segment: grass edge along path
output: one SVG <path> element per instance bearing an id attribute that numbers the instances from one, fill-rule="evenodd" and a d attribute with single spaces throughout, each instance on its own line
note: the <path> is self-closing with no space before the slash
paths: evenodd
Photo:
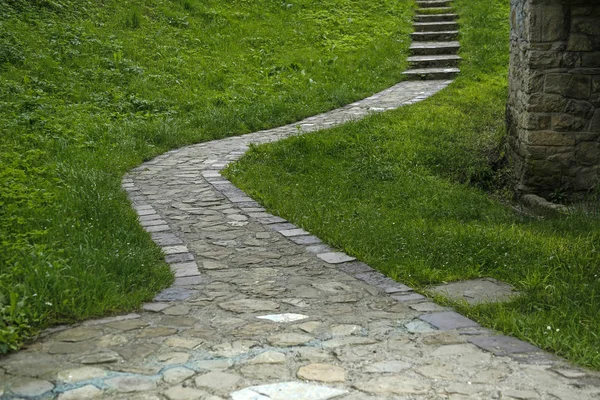
<path id="1" fill-rule="evenodd" d="M 135 309 L 173 279 L 160 250 L 140 226 L 120 183 L 123 173 L 142 162 L 175 147 L 277 126 L 351 102 L 400 80 L 408 48 L 412 2 L 395 0 L 361 1 L 342 0 L 275 2 L 268 0 L 225 2 L 214 0 L 105 0 L 5 0 L 0 4 L 0 183 L 0 354 L 18 348 L 26 339 L 48 324 L 65 323 Z"/>
<path id="2" fill-rule="evenodd" d="M 270 212 L 283 217 L 394 278 L 423 292 L 431 284 L 481 277 L 491 277 L 510 283 L 523 295 L 509 303 L 474 306 L 444 301 L 484 325 L 528 341 L 579 364 L 600 369 L 600 224 L 599 218 L 574 213 L 568 216 L 540 218 L 519 214 L 505 202 L 498 201 L 510 186 L 509 172 L 503 164 L 504 112 L 507 89 L 508 42 L 508 1 L 456 0 L 461 36 L 462 73 L 450 87 L 423 102 L 336 128 L 253 148 L 238 162 L 227 169 L 226 175 L 237 186 L 266 206 Z"/>

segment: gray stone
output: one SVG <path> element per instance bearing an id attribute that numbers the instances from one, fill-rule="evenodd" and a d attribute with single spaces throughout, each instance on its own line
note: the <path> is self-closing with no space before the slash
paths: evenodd
<path id="1" fill-rule="evenodd" d="M 335 398 L 348 393 L 346 390 L 298 382 L 286 382 L 256 386 L 249 387 L 239 391 L 231 393 L 231 400 L 292 400 L 296 399 L 309 400 L 326 400 Z"/>
<path id="2" fill-rule="evenodd" d="M 54 389 L 54 385 L 46 380 L 35 379 L 21 378 L 23 379 L 18 379 L 9 386 L 11 392 L 18 396 L 31 397 L 41 396 L 49 392 Z"/>
<path id="3" fill-rule="evenodd" d="M 285 362 L 285 354 L 279 352 L 273 351 L 266 351 L 256 356 L 248 361 L 249 364 L 281 364 Z"/>
<path id="4" fill-rule="evenodd" d="M 431 325 L 430 326 L 427 322 L 420 320 L 414 320 L 404 325 L 406 326 L 405 327 L 409 333 L 421 333 L 430 332 L 434 331 L 434 330 Z"/>
<path id="5" fill-rule="evenodd" d="M 240 300 L 236 300 L 220 303 L 219 307 L 225 310 L 234 312 L 239 313 L 254 312 L 265 311 L 273 311 L 279 309 L 279 304 L 272 301 L 265 300 L 245 299 Z"/>
<path id="6" fill-rule="evenodd" d="M 96 398 L 102 395 L 102 391 L 95 386 L 91 385 L 85 385 L 85 386 L 67 391 L 66 391 L 58 395 L 58 400 L 83 400 Z"/>
<path id="7" fill-rule="evenodd" d="M 393 360 L 389 361 L 382 361 L 371 364 L 365 367 L 364 371 L 370 373 L 398 373 L 403 371 L 411 367 L 411 365 L 405 362 L 397 360 Z"/>
<path id="8" fill-rule="evenodd" d="M 276 334 L 268 337 L 267 339 L 270 344 L 274 346 L 281 347 L 286 347 L 303 345 L 315 339 L 311 336 L 302 334 L 292 333 L 283 333 L 279 334 Z"/>
<path id="9" fill-rule="evenodd" d="M 121 356 L 117 353 L 113 351 L 103 351 L 101 352 L 82 356 L 78 361 L 82 364 L 86 365 L 95 364 L 108 364 L 117 362 L 122 361 Z"/>
<path id="10" fill-rule="evenodd" d="M 122 393 L 128 393 L 152 390 L 156 388 L 156 382 L 150 378 L 138 376 L 121 376 L 105 380 L 104 383 L 110 388 Z"/>
<path id="11" fill-rule="evenodd" d="M 80 327 L 61 332 L 53 338 L 58 341 L 69 342 L 78 342 L 85 341 L 96 338 L 102 335 L 102 331 L 98 329 Z"/>
<path id="12" fill-rule="evenodd" d="M 207 398 L 210 394 L 205 391 L 189 387 L 180 385 L 169 388 L 162 393 L 170 400 L 203 400 Z"/>
<path id="13" fill-rule="evenodd" d="M 365 345 L 377 343 L 377 340 L 368 337 L 348 336 L 346 337 L 342 337 L 336 338 L 323 342 L 322 344 L 324 348 L 334 348 L 342 346 L 352 346 Z"/>
<path id="14" fill-rule="evenodd" d="M 171 305 L 167 303 L 163 303 L 154 302 L 150 303 L 145 303 L 142 308 L 146 311 L 159 312 L 165 309 L 166 308 L 171 306 Z"/>
<path id="15" fill-rule="evenodd" d="M 176 287 L 175 288 L 171 287 L 162 291 L 154 298 L 154 302 L 167 302 L 182 301 L 187 299 L 196 294 L 196 291 L 188 289 Z"/>
<path id="16" fill-rule="evenodd" d="M 499 356 L 508 355 L 516 353 L 526 353 L 540 351 L 540 349 L 530 344 L 509 336 L 485 336 L 481 337 L 473 337 L 468 339 L 468 341 L 485 350 L 493 353 Z"/>
<path id="17" fill-rule="evenodd" d="M 66 383 L 73 383 L 88 380 L 106 376 L 106 371 L 100 368 L 92 367 L 81 367 L 79 368 L 74 368 L 61 371 L 57 375 L 57 380 Z"/>
<path id="18" fill-rule="evenodd" d="M 216 391 L 220 392 L 229 391 L 236 388 L 242 379 L 239 375 L 228 373 L 215 371 L 199 376 L 195 378 L 195 383 L 197 387 L 202 387 L 210 389 Z"/>
<path id="19" fill-rule="evenodd" d="M 142 330 L 136 335 L 136 338 L 151 338 L 168 336 L 173 335 L 177 333 L 177 329 L 161 326 L 155 327 L 149 327 Z"/>
<path id="20" fill-rule="evenodd" d="M 176 367 L 168 369 L 164 372 L 162 378 L 165 383 L 170 384 L 177 384 L 195 375 L 194 371 L 184 367 Z"/>
<path id="21" fill-rule="evenodd" d="M 428 323 L 441 330 L 447 330 L 470 327 L 475 327 L 479 326 L 477 323 L 457 313 L 452 311 L 443 312 L 428 314 L 420 316 L 420 319 Z"/>
<path id="22" fill-rule="evenodd" d="M 364 392 L 380 395 L 414 395 L 425 394 L 430 390 L 430 386 L 425 380 L 419 380 L 401 375 L 397 375 L 393 376 L 384 376 L 371 379 L 364 381 L 360 381 L 354 384 L 355 388 Z"/>
<path id="23" fill-rule="evenodd" d="M 188 305 L 179 304 L 174 306 L 167 308 L 162 311 L 162 313 L 166 315 L 177 316 L 181 316 L 189 314 L 189 313 L 191 309 Z"/>
<path id="24" fill-rule="evenodd" d="M 124 332 L 143 328 L 149 325 L 147 322 L 140 320 L 125 320 L 123 321 L 113 322 L 105 325 L 108 327 L 119 330 Z"/>
<path id="25" fill-rule="evenodd" d="M 329 252 L 325 253 L 317 254 L 317 257 L 330 264 L 338 264 L 348 262 L 355 260 L 355 258 L 348 255 L 342 252 Z"/>
<path id="26" fill-rule="evenodd" d="M 205 360 L 195 361 L 194 366 L 198 369 L 202 370 L 217 371 L 222 371 L 226 370 L 231 367 L 235 363 L 230 359 L 215 359 L 211 360 Z"/>
<path id="27" fill-rule="evenodd" d="M 300 368 L 297 373 L 298 378 L 311 381 L 317 381 L 326 383 L 337 382 L 341 382 L 345 381 L 345 370 L 338 366 L 330 364 L 318 363 L 313 363 Z"/>

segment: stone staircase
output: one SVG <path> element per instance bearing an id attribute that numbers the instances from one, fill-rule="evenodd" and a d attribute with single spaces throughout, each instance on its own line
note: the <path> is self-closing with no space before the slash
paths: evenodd
<path id="1" fill-rule="evenodd" d="M 411 34 L 412 42 L 410 49 L 411 55 L 408 59 L 410 68 L 403 73 L 408 80 L 439 80 L 452 79 L 459 73 L 458 64 L 461 59 L 457 54 L 460 46 L 457 40 L 458 31 L 457 16 L 450 5 L 451 0 L 425 0 L 417 2 L 418 8 L 414 20 L 414 33 Z"/>

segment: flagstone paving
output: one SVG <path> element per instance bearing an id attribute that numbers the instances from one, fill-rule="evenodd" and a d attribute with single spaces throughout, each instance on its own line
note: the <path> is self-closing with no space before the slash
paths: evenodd
<path id="1" fill-rule="evenodd" d="M 251 143 L 265 143 L 327 127 L 366 115 L 422 100 L 448 85 L 448 81 L 404 82 L 360 102 L 283 127 L 187 147 L 164 154 L 132 171 L 122 180 L 143 225 L 163 250 L 176 278 L 173 286 L 160 293 L 139 312 L 55 328 L 25 349 L 0 360 L 0 399 L 122 399 L 143 400 L 232 399 L 236 400 L 403 399 L 600 399 L 600 374 L 575 367 L 524 342 L 495 333 L 446 308 L 437 305 L 405 285 L 384 276 L 363 263 L 321 242 L 318 238 L 266 210 L 218 174 L 226 164 L 241 157 Z"/>

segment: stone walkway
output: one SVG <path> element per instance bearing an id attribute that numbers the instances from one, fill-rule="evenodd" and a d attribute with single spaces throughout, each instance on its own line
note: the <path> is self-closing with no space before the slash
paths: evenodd
<path id="1" fill-rule="evenodd" d="M 383 276 L 365 264 L 327 246 L 315 237 L 267 211 L 218 174 L 220 169 L 243 154 L 251 143 L 264 143 L 338 124 L 373 112 L 383 111 L 419 101 L 447 86 L 447 81 L 404 82 L 362 101 L 283 127 L 187 147 L 164 154 L 132 171 L 123 181 L 143 224 L 164 251 L 176 277 L 174 285 L 159 294 L 139 312 L 52 330 L 26 349 L 0 360 L 0 399 L 121 399 L 142 400 L 231 399 L 235 400 L 402 399 L 600 399 L 600 376 L 595 372 L 580 369 L 513 338 L 494 334 L 459 314 L 439 306 L 401 284 Z"/>

